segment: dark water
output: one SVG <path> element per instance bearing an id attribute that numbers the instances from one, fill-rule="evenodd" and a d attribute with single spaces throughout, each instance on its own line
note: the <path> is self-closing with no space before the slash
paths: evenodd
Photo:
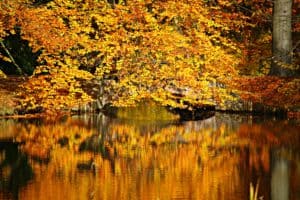
<path id="1" fill-rule="evenodd" d="M 131 199 L 169 199 L 234 200 L 249 199 L 250 193 L 250 184 L 257 185 L 258 196 L 266 200 L 300 200 L 300 136 L 299 125 L 290 121 L 259 118 L 250 116 L 219 114 L 205 120 L 181 122 L 174 119 L 170 120 L 163 113 L 148 118 L 146 111 L 139 115 L 130 116 L 123 113 L 120 118 L 111 118 L 100 115 L 94 115 L 76 116 L 55 122 L 45 122 L 41 120 L 22 121 L 6 120 L 0 120 L 0 199 Z"/>

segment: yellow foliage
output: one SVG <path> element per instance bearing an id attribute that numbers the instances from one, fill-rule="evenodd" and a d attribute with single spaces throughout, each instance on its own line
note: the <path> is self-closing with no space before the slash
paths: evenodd
<path id="1" fill-rule="evenodd" d="M 220 17 L 220 10 L 207 6 L 206 2 L 193 0 L 183 1 L 176 0 L 158 1 L 141 1 L 135 0 L 113 6 L 104 1 L 89 0 L 85 1 L 61 0 L 55 0 L 37 7 L 30 6 L 23 1 L 12 3 L 2 15 L 9 20 L 7 24 L 0 23 L 0 30 L 14 31 L 14 26 L 20 26 L 22 38 L 27 40 L 34 51 L 41 50 L 39 58 L 40 66 L 36 68 L 35 75 L 24 86 L 24 90 L 21 95 L 25 99 L 22 103 L 23 107 L 31 107 L 40 106 L 47 111 L 56 108 L 66 108 L 79 102 L 85 102 L 91 98 L 80 88 L 78 79 L 89 81 L 92 77 L 99 79 L 109 76 L 115 76 L 116 81 L 107 86 L 106 90 L 110 90 L 113 106 L 127 106 L 132 105 L 144 98 L 152 98 L 164 105 L 170 105 L 176 107 L 185 107 L 185 104 L 200 105 L 207 104 L 211 105 L 215 104 L 214 98 L 225 102 L 230 96 L 221 88 L 216 87 L 214 83 L 237 76 L 238 72 L 237 67 L 244 62 L 243 53 L 238 44 L 222 33 L 227 33 L 238 27 L 250 26 L 247 22 L 243 23 L 241 19 L 234 15 L 235 22 L 230 23 Z M 188 90 L 180 102 L 169 89 Z M 224 1 L 221 6 L 229 6 L 228 2 Z M 217 13 L 216 17 L 212 17 L 211 13 Z M 25 97 L 31 94 L 31 98 Z"/>
<path id="2" fill-rule="evenodd" d="M 0 78 L 6 78 L 7 77 L 2 71 L 1 69 L 0 71 Z"/>

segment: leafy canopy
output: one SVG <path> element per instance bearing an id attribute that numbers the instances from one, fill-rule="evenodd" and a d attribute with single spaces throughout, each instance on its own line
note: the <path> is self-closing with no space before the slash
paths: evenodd
<path id="1" fill-rule="evenodd" d="M 222 86 L 240 73 L 252 73 L 251 69 L 258 71 L 256 67 L 250 67 L 247 71 L 243 66 L 257 66 L 261 61 L 257 58 L 261 55 L 270 55 L 268 27 L 268 21 L 265 14 L 271 12 L 271 3 L 265 3 L 258 1 L 216 1 L 178 0 L 166 0 L 162 1 L 152 0 L 143 1 L 139 0 L 121 1 L 117 4 L 113 5 L 103 0 L 54 0 L 39 4 L 29 0 L 20 0 L 11 2 L 0 2 L 1 13 L 0 18 L 0 39 L 15 32 L 16 28 L 20 29 L 22 38 L 28 41 L 33 51 L 41 51 L 38 61 L 39 65 L 30 79 L 24 86 L 20 96 L 24 98 L 21 107 L 33 109 L 41 105 L 45 110 L 68 108 L 73 105 L 86 102 L 91 100 L 90 91 L 83 89 L 82 85 L 93 79 L 101 80 L 109 77 L 113 79 L 105 90 L 110 96 L 112 103 L 117 106 L 126 106 L 134 104 L 144 98 L 151 98 L 165 105 L 170 105 L 176 107 L 186 107 L 191 104 L 198 105 L 222 103 L 233 96 L 227 94 L 229 89 Z M 266 73 L 265 65 L 259 73 Z M 263 31 L 257 31 L 257 27 L 263 27 Z M 251 40 L 252 33 L 257 33 L 255 37 Z M 260 48 L 253 49 L 255 45 Z"/>

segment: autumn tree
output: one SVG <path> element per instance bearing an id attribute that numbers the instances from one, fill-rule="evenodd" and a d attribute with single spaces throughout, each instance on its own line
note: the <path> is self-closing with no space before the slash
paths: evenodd
<path id="1" fill-rule="evenodd" d="M 121 106 L 131 105 L 144 98 L 152 98 L 166 105 L 185 107 L 189 104 L 214 104 L 213 96 L 219 96 L 217 101 L 223 101 L 224 88 L 213 89 L 216 82 L 220 82 L 225 78 L 237 73 L 235 68 L 239 61 L 239 48 L 229 39 L 220 33 L 229 31 L 229 27 L 211 19 L 209 11 L 202 2 L 191 0 L 186 2 L 178 1 L 140 1 L 136 0 L 123 3 L 112 2 L 91 0 L 85 1 L 56 0 L 43 3 L 36 7 L 29 6 L 27 1 L 11 3 L 8 10 L 2 14 L 6 20 L 5 31 L 13 33 L 13 27 L 17 26 L 21 27 L 21 35 L 23 39 L 27 40 L 34 51 L 42 50 L 38 60 L 40 64 L 36 69 L 34 75 L 24 87 L 27 92 L 24 96 L 24 106 L 42 105 L 46 108 L 52 108 L 57 104 L 74 103 L 73 99 L 84 97 L 88 100 L 86 91 L 81 90 L 79 80 L 93 77 L 97 79 L 102 79 L 108 76 L 115 76 L 115 81 L 108 85 L 107 91 L 112 94 L 111 100 L 114 105 Z M 54 97 L 55 95 L 62 96 L 61 101 Z M 177 97 L 178 93 L 184 96 L 181 100 Z M 65 101 L 67 97 L 71 99 Z"/>
<path id="2" fill-rule="evenodd" d="M 146 98 L 150 98 L 164 105 L 175 107 L 186 108 L 190 106 L 219 105 L 231 100 L 235 95 L 229 95 L 235 92 L 228 84 L 241 74 L 267 74 L 264 70 L 257 69 L 267 57 L 271 57 L 271 38 L 269 20 L 265 15 L 272 12 L 272 2 L 266 1 L 235 1 L 221 0 L 217 1 L 177 0 L 158 1 L 154 0 L 109 1 L 87 0 L 59 0 L 45 1 L 20 0 L 0 2 L 1 9 L 0 16 L 0 33 L 1 41 L 10 35 L 16 35 L 16 26 L 19 30 L 21 39 L 27 41 L 34 54 L 39 52 L 36 66 L 33 75 L 23 86 L 21 107 L 27 109 L 41 107 L 45 110 L 68 109 L 77 104 L 84 104 L 96 98 L 100 100 L 99 90 L 109 95 L 109 102 L 116 106 L 127 106 L 132 105 Z M 7 55 L 2 54 L 2 59 L 13 62 Z"/>

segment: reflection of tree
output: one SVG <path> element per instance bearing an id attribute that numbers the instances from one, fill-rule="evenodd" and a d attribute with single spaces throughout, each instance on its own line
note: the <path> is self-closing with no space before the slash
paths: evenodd
<path id="1" fill-rule="evenodd" d="M 102 159 L 101 156 L 84 153 L 77 154 L 66 149 L 57 149 L 53 151 L 52 156 L 53 157 L 47 165 L 33 164 L 36 176 L 36 181 L 28 186 L 22 193 L 22 199 L 39 199 L 42 197 L 46 199 L 62 199 L 67 196 L 70 199 L 87 199 L 92 190 L 95 199 L 130 199 L 155 199 L 154 197 L 162 199 L 182 198 L 203 199 L 225 199 L 229 196 L 234 197 L 231 199 L 246 199 L 246 184 L 242 178 L 244 174 L 240 172 L 239 166 L 243 161 L 238 152 L 234 154 L 227 150 L 220 151 L 219 154 L 209 155 L 209 159 L 198 160 L 202 153 L 201 147 L 197 145 L 180 145 L 173 146 L 165 145 L 155 147 L 149 146 L 131 158 L 121 156 L 112 158 L 114 162 L 113 166 L 108 159 Z M 84 160 L 88 161 L 91 157 L 95 157 L 95 162 L 97 166 L 95 173 L 87 171 L 79 171 L 76 167 L 78 163 Z M 47 167 L 47 173 L 44 172 Z"/>
<path id="2" fill-rule="evenodd" d="M 27 190 L 23 192 L 23 196 L 39 199 L 41 194 L 50 199 L 62 199 L 66 197 L 84 199 L 92 192 L 96 199 L 115 199 L 121 197 L 135 199 L 163 199 L 180 198 L 205 199 L 228 199 L 228 195 L 234 199 L 247 199 L 250 182 L 256 183 L 260 179 L 259 195 L 269 200 L 270 194 L 270 174 L 273 169 L 270 154 L 273 148 L 282 145 L 290 145 L 294 147 L 299 147 L 299 134 L 291 129 L 280 128 L 282 124 L 278 123 L 274 127 L 255 124 L 251 125 L 238 125 L 249 118 L 236 118 L 240 123 L 230 121 L 230 116 L 225 116 L 225 124 L 218 115 L 206 120 L 165 124 L 152 127 L 154 129 L 138 128 L 140 124 L 117 119 L 91 118 L 85 118 L 85 122 L 78 120 L 66 120 L 65 123 L 38 126 L 28 125 L 26 131 L 19 127 L 20 132 L 19 139 L 29 146 L 33 145 L 40 152 L 44 147 L 51 151 L 51 157 L 45 174 L 45 165 L 33 165 L 37 181 Z M 92 160 L 96 166 L 95 174 L 90 170 L 78 170 L 78 163 L 88 163 Z M 296 191 L 299 185 L 293 183 L 290 188 L 291 192 Z M 291 173 L 297 175 L 296 170 L 291 168 Z M 63 136 L 65 146 L 60 143 Z M 96 124 L 103 119 L 105 123 Z M 290 181 L 297 182 L 297 178 Z M 96 128 L 90 128 L 97 124 Z M 68 183 L 63 181 L 68 179 Z M 27 193 L 31 191 L 31 196 Z M 284 130 L 288 130 L 287 134 Z"/>
<path id="3" fill-rule="evenodd" d="M 288 161 L 283 159 L 284 158 L 279 158 L 275 156 L 274 155 L 273 162 L 274 162 L 272 171 L 271 186 L 271 194 L 272 200 L 288 200 L 289 198 L 289 180 L 290 174 L 289 169 L 289 165 Z"/>
<path id="4" fill-rule="evenodd" d="M 16 125 L 16 131 L 18 132 L 17 141 L 22 142 L 21 149 L 31 156 L 44 160 L 49 160 L 50 158 L 51 149 L 55 148 L 58 146 L 64 147 L 72 149 L 77 149 L 80 143 L 86 138 L 92 134 L 92 130 L 84 126 L 80 121 L 76 120 L 67 120 L 63 123 L 51 124 L 42 124 L 38 125 L 32 124 L 27 124 L 26 126 Z"/>
<path id="5" fill-rule="evenodd" d="M 11 142 L 1 142 L 1 150 L 0 148 L 1 153 L 4 152 L 4 159 L 1 161 L 0 166 L 0 189 L 3 190 L 1 189 L 7 190 L 13 194 L 14 199 L 18 199 L 19 189 L 23 186 L 27 184 L 29 180 L 33 177 L 33 171 L 27 160 L 27 156 L 26 156 L 18 151 L 18 145 Z M 4 173 L 7 172 L 8 170 L 8 173 Z"/>

